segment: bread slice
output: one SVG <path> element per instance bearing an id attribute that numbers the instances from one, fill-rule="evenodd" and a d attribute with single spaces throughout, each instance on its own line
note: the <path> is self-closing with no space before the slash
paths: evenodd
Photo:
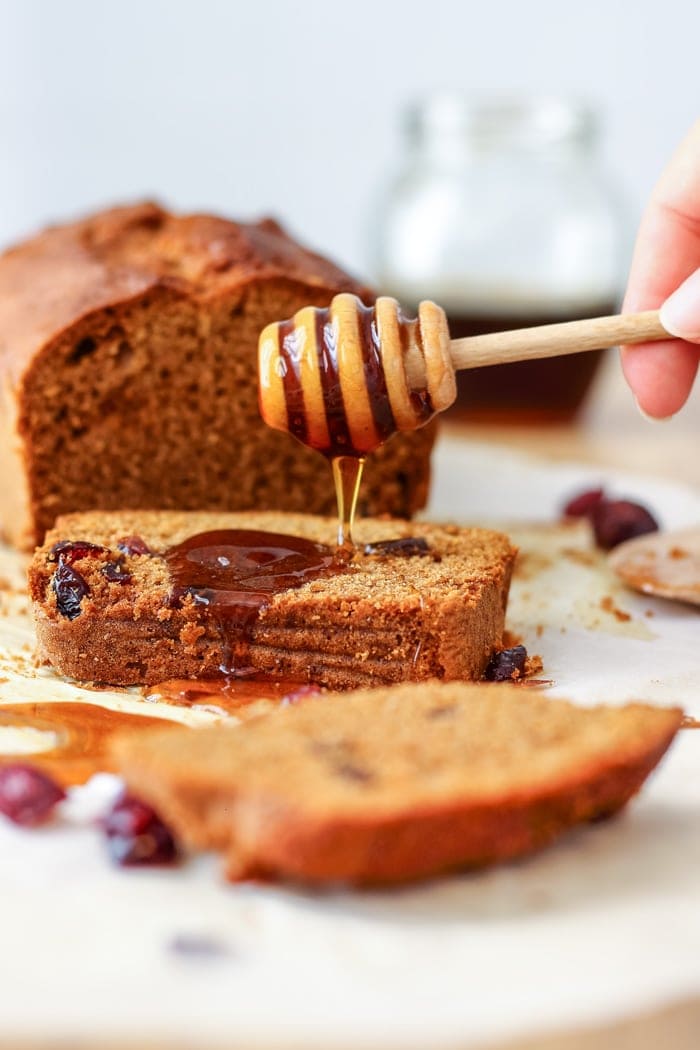
<path id="1" fill-rule="evenodd" d="M 331 513 L 334 499 L 318 457 L 286 434 L 270 430 L 259 417 L 257 397 L 257 339 L 266 324 L 291 316 L 304 305 L 327 306 L 334 295 L 347 290 L 371 302 L 371 292 L 327 260 L 304 249 L 271 220 L 243 225 L 210 215 L 176 216 L 151 203 L 101 212 L 81 221 L 50 229 L 0 256 L 0 475 L 3 479 L 2 526 L 16 545 L 33 547 L 61 513 L 93 509 L 152 508 L 229 510 L 274 509 Z M 426 502 L 434 427 L 398 436 L 371 458 L 362 495 L 364 512 L 409 516 Z"/>
<path id="2" fill-rule="evenodd" d="M 125 739 L 117 744 L 117 764 L 132 791 L 152 804 L 187 845 L 224 852 L 229 878 L 270 877 L 317 883 L 340 881 L 359 885 L 397 883 L 514 858 L 545 846 L 570 827 L 615 813 L 635 794 L 669 746 L 680 724 L 681 711 L 643 706 L 581 708 L 516 686 L 427 682 L 311 699 L 235 727 L 177 731 Z"/>
<path id="3" fill-rule="evenodd" d="M 480 679 L 493 650 L 501 645 L 507 596 L 515 551 L 507 537 L 494 531 L 363 518 L 355 528 L 359 550 L 348 571 L 276 594 L 251 627 L 247 665 L 261 671 L 341 689 L 431 677 Z M 162 552 L 190 536 L 215 529 L 254 529 L 303 536 L 332 546 L 336 533 L 336 519 L 279 513 L 223 514 L 163 512 L 92 513 L 63 516 L 35 554 L 28 572 L 40 657 L 65 674 L 81 680 L 125 685 L 152 684 L 168 679 L 213 676 L 223 661 L 225 640 L 221 624 L 188 597 L 181 604 L 172 602 L 172 581 Z M 86 541 L 107 549 L 74 560 L 71 566 L 88 588 L 71 620 L 58 609 L 54 584 L 58 567 L 53 545 L 63 541 Z M 362 545 L 410 537 L 422 539 L 428 551 L 408 558 L 399 553 L 364 554 Z M 151 554 L 122 554 L 119 548 L 127 537 L 138 537 Z M 106 563 L 119 564 L 128 581 L 107 581 L 103 572 Z"/>

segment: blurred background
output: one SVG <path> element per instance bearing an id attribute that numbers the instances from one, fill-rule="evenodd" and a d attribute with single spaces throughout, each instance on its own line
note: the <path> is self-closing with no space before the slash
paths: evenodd
<path id="1" fill-rule="evenodd" d="M 439 90 L 456 89 L 472 99 L 552 95 L 588 100 L 602 116 L 601 163 L 619 188 L 631 230 L 648 191 L 675 144 L 697 115 L 700 101 L 697 44 L 700 34 L 700 6 L 693 0 L 592 0 L 579 4 L 556 0 L 492 0 L 488 2 L 392 0 L 273 2 L 126 0 L 107 5 L 88 0 L 0 0 L 0 244 L 5 244 L 49 221 L 79 213 L 103 203 L 154 195 L 179 208 L 217 209 L 235 216 L 278 214 L 304 239 L 362 272 L 371 266 L 370 218 L 379 193 L 402 162 L 401 113 L 406 104 Z"/>
<path id="2" fill-rule="evenodd" d="M 697 42 L 700 37 L 700 6 L 696 0 L 591 0 L 584 4 L 547 0 L 393 2 L 389 0 L 274 2 L 126 0 L 111 6 L 83 0 L 0 0 L 0 247 L 41 226 L 114 202 L 154 197 L 177 209 L 206 209 L 241 218 L 274 214 L 297 236 L 410 304 L 431 295 L 447 307 L 454 335 L 611 311 L 619 305 L 638 217 L 657 176 L 700 108 Z M 526 404 L 538 420 L 568 421 L 580 410 L 597 362 L 581 354 L 577 373 L 552 371 L 496 382 L 501 403 L 489 406 L 489 392 L 473 383 L 463 408 L 513 422 Z"/>

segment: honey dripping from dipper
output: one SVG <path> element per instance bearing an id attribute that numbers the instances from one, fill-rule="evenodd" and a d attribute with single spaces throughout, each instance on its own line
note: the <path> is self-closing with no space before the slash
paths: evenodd
<path id="1" fill-rule="evenodd" d="M 365 458 L 397 432 L 416 430 L 452 403 L 456 395 L 455 371 L 450 358 L 449 332 L 444 311 L 431 302 L 420 303 L 417 319 L 406 318 L 396 300 L 381 296 L 371 308 L 352 295 L 345 293 L 336 296 L 328 308 L 307 307 L 297 312 L 291 320 L 270 324 L 263 330 L 259 342 L 259 393 L 261 414 L 267 425 L 290 434 L 331 461 L 339 514 L 338 546 L 349 553 L 353 551 L 352 528 Z"/>

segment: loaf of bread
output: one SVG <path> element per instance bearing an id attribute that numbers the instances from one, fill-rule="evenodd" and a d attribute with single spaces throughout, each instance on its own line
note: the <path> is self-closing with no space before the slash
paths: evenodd
<path id="1" fill-rule="evenodd" d="M 224 852 L 229 878 L 281 878 L 316 883 L 389 884 L 433 876 L 450 870 L 491 864 L 538 850 L 572 826 L 614 814 L 633 796 L 669 746 L 680 724 L 681 711 L 643 706 L 581 708 L 516 686 L 426 682 L 347 694 L 314 697 L 235 727 L 174 731 L 127 737 L 117 745 L 117 763 L 133 793 L 149 802 L 188 846 Z"/>
<path id="2" fill-rule="evenodd" d="M 326 306 L 336 292 L 349 291 L 371 300 L 371 294 L 328 261 L 301 248 L 271 220 L 245 225 L 206 215 L 175 217 L 151 203 L 104 212 L 84 221 L 49 230 L 0 256 L 0 374 L 3 380 L 0 419 L 0 475 L 3 480 L 2 522 L 6 534 L 17 546 L 34 546 L 60 513 L 92 509 L 153 508 L 229 510 L 272 509 L 326 513 L 332 511 L 333 495 L 324 461 L 287 435 L 267 429 L 258 414 L 256 365 L 258 334 L 267 323 L 292 315 L 304 305 Z M 362 511 L 408 517 L 426 502 L 433 427 L 397 437 L 371 458 L 361 496 Z"/>
<path id="3" fill-rule="evenodd" d="M 348 570 L 274 594 L 248 629 L 247 666 L 259 671 L 339 689 L 430 677 L 480 679 L 494 649 L 501 645 L 508 591 L 515 551 L 507 537 L 494 531 L 362 518 L 355 530 L 358 549 Z M 167 679 L 207 677 L 216 674 L 230 645 L 225 625 L 190 597 L 173 602 L 174 583 L 164 552 L 191 536 L 220 529 L 264 530 L 334 545 L 336 519 L 283 513 L 211 514 L 200 512 L 97 512 L 61 517 L 32 560 L 29 575 L 40 657 L 62 673 L 81 680 L 125 685 L 157 683 Z M 364 553 L 365 545 L 410 538 L 415 541 Z"/>

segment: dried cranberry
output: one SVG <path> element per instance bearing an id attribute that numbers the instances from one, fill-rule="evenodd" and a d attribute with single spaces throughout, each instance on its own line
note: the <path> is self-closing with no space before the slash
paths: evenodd
<path id="1" fill-rule="evenodd" d="M 392 555 L 403 557 L 423 556 L 430 553 L 429 545 L 424 537 L 407 537 L 391 540 L 387 540 L 366 544 L 364 548 L 365 555 Z"/>
<path id="2" fill-rule="evenodd" d="M 118 549 L 125 554 L 134 556 L 143 555 L 149 555 L 153 553 L 142 538 L 136 535 L 132 535 L 119 540 L 117 544 Z"/>
<path id="3" fill-rule="evenodd" d="M 132 578 L 132 574 L 125 570 L 122 563 L 110 561 L 104 564 L 100 570 L 103 576 L 110 582 L 114 582 L 124 584 L 131 582 Z"/>
<path id="4" fill-rule="evenodd" d="M 123 866 L 167 864 L 173 862 L 177 856 L 177 849 L 171 832 L 149 805 L 126 793 L 117 800 L 112 809 L 102 821 L 102 827 L 106 835 L 110 854 L 114 861 Z"/>
<path id="5" fill-rule="evenodd" d="M 65 793 L 61 787 L 45 774 L 30 765 L 14 764 L 0 768 L 0 812 L 17 824 L 25 826 L 35 826 L 47 820 L 58 802 L 65 798 Z"/>
<path id="6" fill-rule="evenodd" d="M 51 585 L 56 595 L 57 610 L 70 621 L 76 618 L 81 614 L 81 602 L 83 597 L 90 593 L 90 588 L 81 574 L 63 561 L 63 556 L 60 557 L 58 566 L 53 576 Z"/>
<path id="7" fill-rule="evenodd" d="M 108 548 L 85 541 L 77 541 L 63 540 L 54 544 L 49 553 L 48 560 L 52 562 L 59 560 L 68 565 L 82 558 L 89 557 L 96 557 L 100 555 L 108 553 Z"/>
<path id="8" fill-rule="evenodd" d="M 295 705 L 309 697 L 318 695 L 323 692 L 322 688 L 316 684 L 310 683 L 301 685 L 296 689 L 284 695 L 280 702 L 282 706 Z"/>
<path id="9" fill-rule="evenodd" d="M 604 499 L 604 491 L 601 487 L 583 492 L 569 500 L 563 509 L 563 515 L 570 517 L 590 517 L 595 507 L 601 503 Z"/>
<path id="10" fill-rule="evenodd" d="M 644 506 L 630 501 L 622 500 L 609 501 L 604 500 L 593 509 L 591 519 L 597 545 L 603 549 L 608 550 L 629 539 L 659 530 L 658 524 L 652 515 Z"/>
<path id="11" fill-rule="evenodd" d="M 522 673 L 527 659 L 527 650 L 522 644 L 494 653 L 486 669 L 484 676 L 486 680 L 497 682 L 511 680 L 514 676 L 515 672 Z"/>

